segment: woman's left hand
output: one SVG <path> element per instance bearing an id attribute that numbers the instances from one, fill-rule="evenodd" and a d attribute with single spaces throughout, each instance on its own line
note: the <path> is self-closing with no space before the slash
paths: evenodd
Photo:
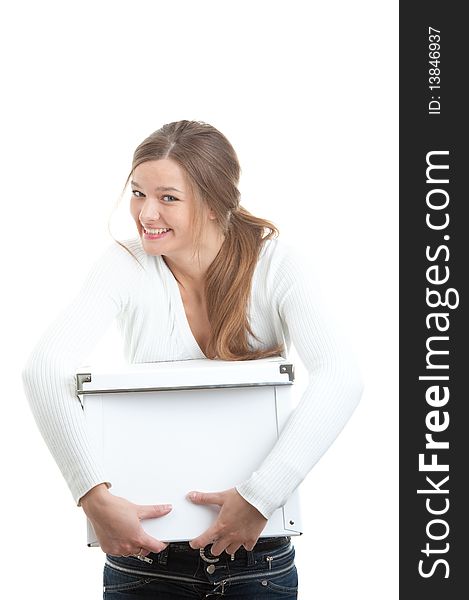
<path id="1" fill-rule="evenodd" d="M 187 496 L 193 503 L 205 505 L 220 505 L 220 511 L 214 524 L 202 534 L 190 542 L 190 546 L 194 549 L 200 549 L 212 543 L 211 554 L 218 557 L 224 550 L 229 554 L 234 554 L 242 545 L 247 550 L 252 550 L 267 522 L 266 518 L 252 505 L 243 498 L 234 487 L 221 492 L 212 493 L 190 492 Z"/>

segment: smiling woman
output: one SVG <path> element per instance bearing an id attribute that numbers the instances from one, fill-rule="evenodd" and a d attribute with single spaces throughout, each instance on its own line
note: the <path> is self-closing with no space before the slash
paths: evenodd
<path id="1" fill-rule="evenodd" d="M 142 247 L 149 256 L 162 256 L 178 282 L 185 311 L 191 330 L 202 351 L 207 355 L 211 329 L 204 292 L 206 271 L 218 253 L 224 240 L 224 236 L 215 222 L 215 214 L 194 195 L 182 168 L 171 159 L 163 158 L 142 163 L 133 170 L 131 212 L 142 240 Z M 197 205 L 203 226 L 196 232 L 194 225 Z M 177 193 L 178 197 L 168 194 L 168 192 Z M 194 252 L 196 246 L 199 250 L 196 257 Z"/>
<path id="2" fill-rule="evenodd" d="M 241 206 L 238 186 L 240 169 L 235 150 L 223 134 L 205 122 L 181 121 L 165 125 L 142 142 L 134 153 L 132 170 L 127 180 L 132 187 L 131 212 L 137 226 L 145 252 L 150 255 L 161 255 L 178 282 L 191 328 L 207 357 L 233 360 L 263 358 L 281 353 L 282 344 L 275 343 L 270 346 L 253 347 L 249 339 L 253 334 L 247 314 L 247 309 L 253 274 L 259 252 L 264 242 L 278 234 L 276 227 L 268 221 L 252 215 Z"/>
<path id="3" fill-rule="evenodd" d="M 224 238 L 218 226 L 214 221 L 216 217 L 213 211 L 203 204 L 197 207 L 201 215 L 203 226 L 196 232 L 194 226 L 197 199 L 188 184 L 182 168 L 172 160 L 168 158 L 148 161 L 137 166 L 133 171 L 131 212 L 141 236 L 144 249 L 149 255 L 164 255 L 166 261 L 176 262 L 188 269 L 187 265 L 191 263 L 197 241 L 204 249 L 203 253 L 209 264 L 213 261 L 220 248 Z M 177 193 L 178 196 L 169 195 L 168 192 Z M 202 272 L 202 265 L 198 270 Z"/>
<path id="4" fill-rule="evenodd" d="M 139 237 L 113 244 L 93 268 L 79 296 L 45 334 L 32 353 L 24 371 L 25 388 L 36 420 L 75 498 L 91 522 L 102 550 L 108 554 L 105 569 L 105 598 L 195 598 L 220 594 L 232 599 L 269 598 L 277 594 L 291 600 L 297 597 L 297 578 L 290 538 L 259 538 L 270 516 L 284 504 L 343 428 L 361 396 L 361 380 L 352 355 L 331 324 L 309 272 L 298 255 L 277 239 L 277 229 L 270 222 L 252 215 L 241 206 L 238 185 L 240 169 L 233 147 L 219 131 L 204 122 L 180 121 L 165 125 L 136 147 L 130 177 L 132 192 L 130 206 Z M 73 381 L 76 370 L 115 318 L 121 323 L 128 361 L 135 363 L 198 359 L 248 360 L 288 353 L 292 344 L 309 373 L 309 383 L 271 452 L 250 476 L 229 490 L 207 493 L 193 490 L 187 498 L 197 504 L 214 504 L 220 508 L 214 523 L 195 539 L 168 545 L 144 532 L 140 520 L 160 517 L 171 511 L 171 505 L 138 506 L 109 492 L 111 484 L 88 438 L 83 413 L 75 397 Z"/>

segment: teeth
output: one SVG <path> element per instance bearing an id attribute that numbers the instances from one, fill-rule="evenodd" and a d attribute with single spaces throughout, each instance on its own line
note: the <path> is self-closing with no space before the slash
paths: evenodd
<path id="1" fill-rule="evenodd" d="M 145 228 L 145 232 L 154 235 L 158 235 L 166 232 L 169 231 L 169 228 L 165 228 L 153 229 Z"/>

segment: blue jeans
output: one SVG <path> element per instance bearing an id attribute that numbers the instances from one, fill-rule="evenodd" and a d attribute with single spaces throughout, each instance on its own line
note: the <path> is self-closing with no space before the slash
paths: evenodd
<path id="1" fill-rule="evenodd" d="M 199 599 L 223 597 L 232 600 L 276 599 L 297 600 L 297 574 L 294 562 L 294 549 L 288 538 L 282 538 L 280 546 L 263 550 L 263 546 L 272 545 L 272 538 L 264 538 L 259 541 L 253 551 L 248 552 L 241 548 L 234 556 L 234 560 L 225 553 L 218 557 L 212 557 L 208 546 L 203 553 L 191 549 L 187 543 L 171 544 L 159 554 L 149 553 L 150 564 L 133 556 L 121 557 L 107 555 L 104 570 L 104 600 L 152 600 Z"/>

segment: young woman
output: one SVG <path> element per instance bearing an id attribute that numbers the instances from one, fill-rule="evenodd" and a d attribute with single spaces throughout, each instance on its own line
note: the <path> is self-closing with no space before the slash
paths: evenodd
<path id="1" fill-rule="evenodd" d="M 324 315 L 317 292 L 300 258 L 278 240 L 276 228 L 269 222 L 253 216 L 240 205 L 238 159 L 230 143 L 216 128 L 202 122 L 182 121 L 167 124 L 144 140 L 136 149 L 128 182 L 131 187 L 131 212 L 139 235 L 135 240 L 113 244 L 93 268 L 78 297 L 37 344 L 24 371 L 25 388 L 38 425 L 75 498 L 92 523 L 103 551 L 107 554 L 104 575 L 104 597 L 110 600 L 137 598 L 200 598 L 220 595 L 240 599 L 278 597 L 297 598 L 297 580 L 290 538 L 258 538 L 272 513 L 285 502 L 342 429 L 359 400 L 362 385 L 354 361 Z M 168 506 L 138 506 L 110 492 L 110 485 L 87 438 L 83 413 L 74 393 L 74 373 L 113 319 L 118 319 L 124 336 L 127 359 L 135 363 L 202 358 L 230 360 L 256 359 L 285 353 L 292 343 L 310 374 L 309 384 L 271 453 L 252 475 L 231 489 L 213 493 L 194 492 L 188 496 L 195 503 L 219 505 L 220 509 L 216 522 L 196 539 L 169 545 L 144 533 L 140 519 L 161 517 L 172 509 Z"/>

